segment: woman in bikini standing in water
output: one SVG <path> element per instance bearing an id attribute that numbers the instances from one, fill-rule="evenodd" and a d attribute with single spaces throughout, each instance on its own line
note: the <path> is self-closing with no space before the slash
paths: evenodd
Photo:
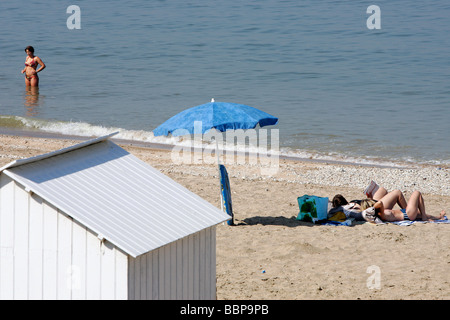
<path id="1" fill-rule="evenodd" d="M 34 48 L 31 46 L 29 46 L 25 48 L 25 52 L 27 53 L 27 57 L 25 61 L 25 67 L 22 71 L 22 73 L 25 73 L 25 82 L 26 86 L 38 87 L 39 81 L 39 79 L 37 73 L 41 71 L 46 67 L 42 60 L 38 57 L 34 55 Z M 38 63 L 41 67 L 37 70 Z"/>

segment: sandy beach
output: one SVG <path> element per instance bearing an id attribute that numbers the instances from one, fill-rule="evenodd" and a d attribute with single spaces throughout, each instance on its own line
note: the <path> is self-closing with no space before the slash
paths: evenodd
<path id="1" fill-rule="evenodd" d="M 309 299 L 383 299 L 424 299 L 441 300 L 450 298 L 450 224 L 419 223 L 409 226 L 400 226 L 392 224 L 374 225 L 367 223 L 358 223 L 352 226 L 337 226 L 317 225 L 296 220 L 298 210 L 297 197 L 307 194 L 331 198 L 339 192 L 349 199 L 363 199 L 363 190 L 372 179 L 390 190 L 397 189 L 403 190 L 408 198 L 412 191 L 418 190 L 423 193 L 428 214 L 437 215 L 443 209 L 450 214 L 450 169 L 434 167 L 408 168 L 389 168 L 284 159 L 280 159 L 278 171 L 272 175 L 262 175 L 259 167 L 248 163 L 227 165 L 230 181 L 236 226 L 217 225 L 217 298 L 221 300 L 236 299 L 274 300 Z M 119 143 L 125 149 L 213 204 L 220 208 L 217 165 L 202 162 L 191 164 L 173 164 L 170 150 L 158 149 Z M 8 135 L 0 135 L 0 167 L 16 159 L 26 158 L 66 147 L 81 142 L 76 140 L 43 138 Z M 372 270 L 378 270 L 379 287 L 374 287 Z"/>

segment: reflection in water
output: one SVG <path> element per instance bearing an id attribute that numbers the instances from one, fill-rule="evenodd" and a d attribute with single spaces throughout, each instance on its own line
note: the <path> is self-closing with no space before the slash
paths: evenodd
<path id="1" fill-rule="evenodd" d="M 26 108 L 26 116 L 32 117 L 38 115 L 39 111 L 39 107 L 41 103 L 39 99 L 39 87 L 37 87 L 27 86 L 24 93 L 24 105 Z"/>

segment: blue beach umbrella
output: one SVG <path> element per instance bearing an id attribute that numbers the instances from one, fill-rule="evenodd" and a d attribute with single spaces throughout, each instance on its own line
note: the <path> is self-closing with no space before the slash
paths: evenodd
<path id="1" fill-rule="evenodd" d="M 278 118 L 260 110 L 246 105 L 224 102 L 215 102 L 213 98 L 211 102 L 187 109 L 181 112 L 169 119 L 153 130 L 154 136 L 167 136 L 171 134 L 174 136 L 188 134 L 199 133 L 201 132 L 194 132 L 194 122 L 202 122 L 201 134 L 207 132 L 213 128 L 222 132 L 229 130 L 246 129 L 252 129 L 259 125 L 260 127 L 277 124 Z"/>
<path id="2" fill-rule="evenodd" d="M 261 127 L 269 125 L 274 125 L 278 123 L 278 118 L 255 108 L 246 105 L 224 102 L 215 102 L 213 98 L 211 102 L 184 110 L 169 119 L 153 130 L 154 136 L 167 136 L 170 134 L 173 136 L 202 133 L 203 134 L 214 128 L 221 132 L 229 130 L 248 129 L 253 129 L 258 125 Z M 223 212 L 225 204 L 227 212 L 232 218 L 227 224 L 234 225 L 231 204 L 231 196 L 228 175 L 224 166 L 219 164 L 219 159 L 218 152 L 216 152 L 218 161 L 220 181 L 220 185 L 221 207 Z M 216 140 L 216 150 L 218 151 L 217 138 Z M 201 130 L 199 130 L 199 123 L 201 123 Z"/>

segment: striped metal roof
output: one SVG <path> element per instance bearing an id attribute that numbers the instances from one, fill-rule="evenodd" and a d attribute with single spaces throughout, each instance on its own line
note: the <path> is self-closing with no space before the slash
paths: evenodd
<path id="1" fill-rule="evenodd" d="M 117 246 L 130 255 L 135 257 L 159 247 L 204 229 L 228 220 L 230 216 L 152 167 L 134 156 L 108 139 L 111 135 L 78 144 L 74 146 L 36 157 L 15 161 L 0 169 L 3 172 L 68 215 Z"/>

